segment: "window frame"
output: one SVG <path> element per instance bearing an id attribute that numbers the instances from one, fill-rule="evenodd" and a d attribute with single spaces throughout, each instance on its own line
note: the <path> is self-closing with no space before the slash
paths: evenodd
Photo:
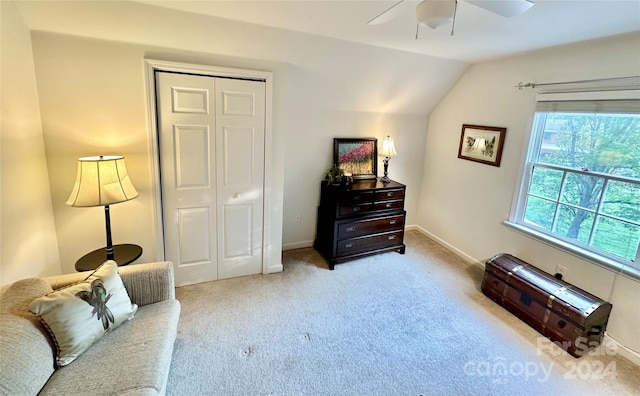
<path id="1" fill-rule="evenodd" d="M 549 245 L 613 271 L 636 280 L 640 280 L 640 242 L 636 254 L 635 260 L 627 260 L 596 248 L 563 237 L 541 228 L 526 224 L 524 220 L 530 181 L 532 177 L 535 166 L 542 166 L 566 172 L 581 173 L 599 177 L 603 177 L 607 180 L 637 181 L 633 178 L 627 178 L 595 172 L 585 172 L 566 167 L 546 164 L 537 162 L 537 155 L 542 147 L 544 129 L 546 117 L 538 117 L 537 113 L 550 113 L 535 109 L 538 102 L 546 100 L 562 101 L 581 100 L 601 100 L 634 99 L 640 98 L 640 91 L 574 93 L 566 94 L 538 94 L 532 110 L 530 119 L 523 143 L 523 153 L 518 174 L 518 180 L 515 185 L 512 205 L 509 217 L 503 224 L 527 236 L 532 237 L 545 244 Z M 595 211 L 599 211 L 598 207 Z"/>

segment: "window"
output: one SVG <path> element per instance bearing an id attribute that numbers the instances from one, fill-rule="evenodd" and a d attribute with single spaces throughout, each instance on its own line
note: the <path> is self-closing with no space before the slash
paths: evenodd
<path id="1" fill-rule="evenodd" d="M 557 246 L 565 248 L 618 270 L 631 267 L 633 275 L 638 276 L 640 268 L 640 100 L 609 100 L 605 101 L 583 100 L 563 101 L 537 101 L 523 180 L 515 209 L 510 220 L 519 229 L 530 232 Z"/>

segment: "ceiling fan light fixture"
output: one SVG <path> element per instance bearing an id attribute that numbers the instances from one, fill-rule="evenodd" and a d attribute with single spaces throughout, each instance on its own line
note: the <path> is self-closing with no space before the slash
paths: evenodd
<path id="1" fill-rule="evenodd" d="M 489 11 L 505 17 L 510 17 L 521 14 L 529 10 L 534 5 L 534 1 L 528 0 L 465 0 L 468 2 Z"/>
<path id="2" fill-rule="evenodd" d="M 417 22 L 436 30 L 439 27 L 447 25 L 453 22 L 456 5 L 456 0 L 424 0 L 416 6 L 416 14 Z"/>

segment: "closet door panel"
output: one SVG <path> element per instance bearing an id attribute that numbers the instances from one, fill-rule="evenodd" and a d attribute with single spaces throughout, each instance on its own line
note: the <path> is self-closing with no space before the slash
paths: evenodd
<path id="1" fill-rule="evenodd" d="M 263 177 L 265 120 L 265 83 L 256 81 L 219 79 L 216 82 L 216 98 L 219 104 L 216 108 L 217 170 L 217 196 L 219 201 L 218 212 L 218 247 L 219 279 L 262 272 Z"/>

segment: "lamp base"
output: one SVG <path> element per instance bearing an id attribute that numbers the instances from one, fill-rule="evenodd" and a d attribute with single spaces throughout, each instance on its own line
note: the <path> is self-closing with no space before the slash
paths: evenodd
<path id="1" fill-rule="evenodd" d="M 384 176 L 380 178 L 380 181 L 383 183 L 388 183 L 391 181 L 388 176 L 388 169 L 389 157 L 385 157 L 384 161 L 383 159 L 384 171 Z"/>

